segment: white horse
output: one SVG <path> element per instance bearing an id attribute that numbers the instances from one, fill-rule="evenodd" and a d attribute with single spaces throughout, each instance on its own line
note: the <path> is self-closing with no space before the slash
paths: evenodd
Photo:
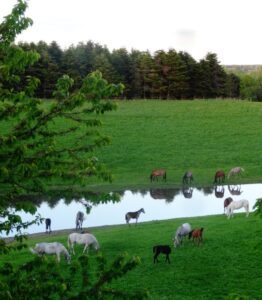
<path id="1" fill-rule="evenodd" d="M 240 167 L 234 167 L 236 168 L 233 168 L 229 171 L 228 176 L 229 179 L 231 176 L 241 175 L 242 173 L 243 171 L 244 173 L 244 169 Z"/>
<path id="2" fill-rule="evenodd" d="M 244 200 L 233 201 L 227 206 L 227 210 L 228 220 L 231 217 L 233 217 L 233 211 L 237 209 L 239 209 L 243 207 L 245 209 L 246 213 L 246 217 L 248 217 L 249 213 L 249 204 L 248 200 L 242 199 Z"/>
<path id="3" fill-rule="evenodd" d="M 178 227 L 178 228 L 175 235 L 174 240 L 173 238 L 174 243 L 174 247 L 176 247 L 180 245 L 181 243 L 182 245 L 182 240 L 184 236 L 188 235 L 191 231 L 191 225 L 189 223 L 185 223 Z"/>
<path id="4" fill-rule="evenodd" d="M 75 254 L 74 249 L 74 244 L 84 244 L 85 246 L 83 252 L 84 253 L 86 249 L 90 246 L 91 246 L 96 250 L 98 250 L 100 247 L 98 242 L 94 235 L 87 233 L 82 234 L 80 233 L 70 233 L 68 237 L 68 244 L 69 250 L 71 250 L 73 254 Z"/>
<path id="5" fill-rule="evenodd" d="M 71 257 L 67 250 L 64 246 L 63 244 L 57 242 L 49 243 L 44 242 L 42 243 L 37 243 L 34 248 L 30 248 L 30 251 L 34 254 L 42 255 L 45 254 L 49 254 L 54 255 L 54 253 L 57 257 L 57 261 L 60 262 L 60 256 L 62 253 L 70 264 Z"/>

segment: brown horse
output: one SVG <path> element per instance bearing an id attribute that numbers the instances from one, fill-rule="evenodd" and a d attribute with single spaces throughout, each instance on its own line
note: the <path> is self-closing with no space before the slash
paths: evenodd
<path id="1" fill-rule="evenodd" d="M 225 172 L 222 170 L 218 170 L 215 174 L 214 183 L 217 183 L 224 182 L 225 178 Z"/>
<path id="2" fill-rule="evenodd" d="M 162 177 L 163 180 L 166 181 L 166 171 L 163 169 L 159 169 L 157 170 L 153 170 L 150 176 L 150 178 L 151 182 L 155 180 L 155 178 L 158 182 L 158 177 Z"/>
<path id="3" fill-rule="evenodd" d="M 224 212 L 225 214 L 225 210 L 227 207 L 233 200 L 231 197 L 229 197 L 225 199 L 224 202 Z"/>

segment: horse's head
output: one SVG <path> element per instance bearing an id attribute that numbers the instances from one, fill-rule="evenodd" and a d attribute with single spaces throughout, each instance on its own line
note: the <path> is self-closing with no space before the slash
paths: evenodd
<path id="1" fill-rule="evenodd" d="M 142 207 L 140 211 L 144 213 L 145 213 L 144 207 L 143 209 Z"/>
<path id="2" fill-rule="evenodd" d="M 177 236 L 173 239 L 174 245 L 175 248 L 179 246 L 180 245 L 180 241 Z"/>

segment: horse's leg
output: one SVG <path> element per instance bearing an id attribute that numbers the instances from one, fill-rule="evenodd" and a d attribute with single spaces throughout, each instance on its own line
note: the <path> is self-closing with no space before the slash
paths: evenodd
<path id="1" fill-rule="evenodd" d="M 89 244 L 87 243 L 86 243 L 83 251 L 83 255 L 86 249 L 87 249 L 87 253 L 88 252 L 88 248 Z"/>
<path id="2" fill-rule="evenodd" d="M 60 253 L 58 252 L 56 252 L 57 260 L 58 264 L 60 261 Z"/>
<path id="3" fill-rule="evenodd" d="M 166 263 L 168 260 L 169 265 L 170 263 L 169 254 L 166 254 Z"/>

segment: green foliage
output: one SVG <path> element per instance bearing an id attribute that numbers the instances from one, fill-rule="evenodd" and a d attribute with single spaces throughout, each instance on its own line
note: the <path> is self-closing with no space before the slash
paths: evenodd
<path id="1" fill-rule="evenodd" d="M 16 35 L 33 23 L 24 16 L 27 5 L 25 1 L 18 1 L 11 14 L 5 18 L 0 27 L 0 76 L 1 80 L 0 91 L 0 123 L 3 130 L 0 135 L 0 185 L 1 191 L 0 216 L 6 219 L 0 225 L 0 232 L 16 231 L 19 233 L 32 223 L 25 223 L 11 211 L 12 206 L 15 210 L 23 210 L 34 214 L 36 208 L 33 204 L 25 201 L 26 195 L 33 193 L 40 195 L 45 191 L 47 184 L 52 185 L 52 181 L 61 177 L 71 190 L 74 183 L 83 184 L 89 181 L 91 176 L 96 176 L 104 180 L 111 180 L 111 175 L 93 154 L 94 150 L 109 143 L 109 139 L 105 136 L 100 135 L 97 129 L 102 124 L 95 116 L 116 108 L 114 104 L 106 100 L 122 92 L 124 86 L 120 84 L 110 84 L 102 78 L 101 72 L 90 73 L 83 79 L 83 83 L 77 91 L 73 92 L 74 80 L 67 75 L 62 76 L 57 82 L 54 92 L 55 100 L 48 106 L 33 96 L 40 81 L 35 77 L 27 77 L 26 85 L 22 90 L 20 84 L 23 75 L 39 58 L 39 54 L 34 51 L 28 51 L 12 44 Z M 56 44 L 52 44 L 52 54 L 54 60 L 59 54 Z M 57 126 L 62 118 L 68 125 L 62 127 Z M 67 144 L 62 143 L 60 139 L 67 139 Z M 42 222 L 38 218 L 33 222 Z"/>
<path id="2" fill-rule="evenodd" d="M 254 210 L 255 208 L 255 213 L 261 217 L 262 219 L 262 198 L 258 198 L 260 199 L 257 199 L 255 204 L 253 208 Z"/>
<path id="3" fill-rule="evenodd" d="M 67 266 L 63 272 L 58 264 L 54 264 L 53 261 L 49 260 L 44 257 L 39 257 L 18 267 L 14 267 L 11 263 L 5 263 L 0 269 L 0 275 L 1 279 L 0 288 L 0 295 L 1 299 L 19 299 L 23 300 L 30 299 L 80 299 L 145 299 L 148 295 L 147 291 L 122 291 L 108 287 L 108 284 L 116 280 L 135 268 L 140 262 L 138 257 L 129 258 L 126 254 L 119 255 L 109 266 L 104 256 L 100 253 L 96 258 L 96 263 L 97 269 L 90 273 L 90 260 L 88 256 L 80 256 L 78 260 Z"/>

